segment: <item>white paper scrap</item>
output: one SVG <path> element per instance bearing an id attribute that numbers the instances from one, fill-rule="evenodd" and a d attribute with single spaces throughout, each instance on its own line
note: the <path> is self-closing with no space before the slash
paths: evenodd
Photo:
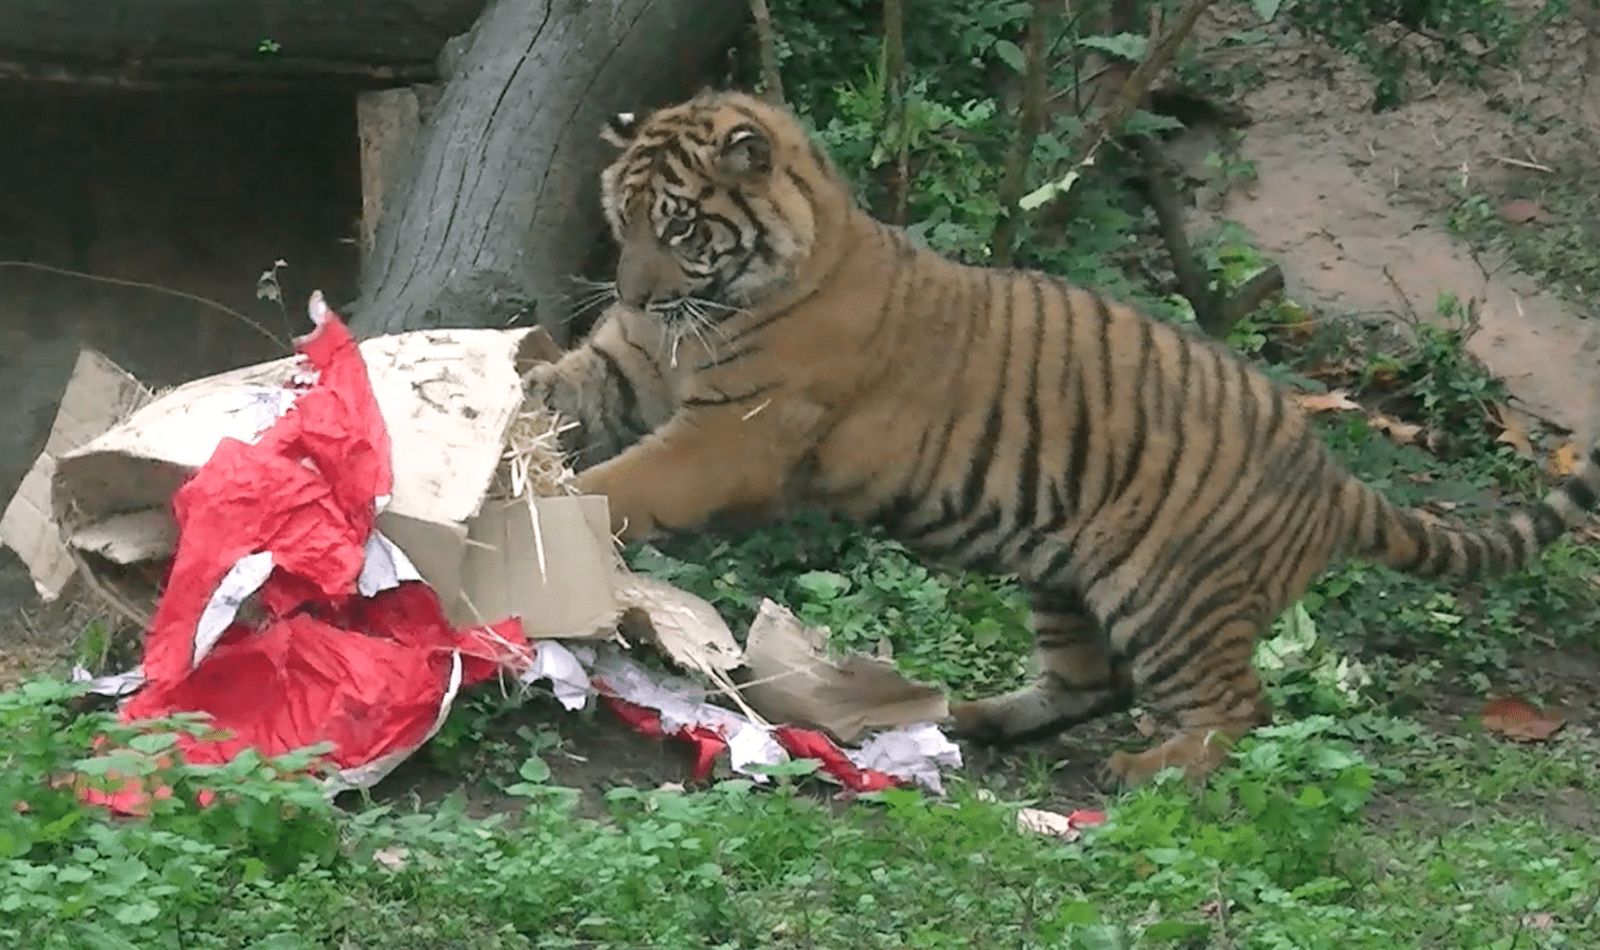
<path id="1" fill-rule="evenodd" d="M 574 653 L 558 641 L 543 640 L 534 642 L 534 659 L 528 670 L 519 678 L 522 683 L 529 684 L 540 679 L 548 679 L 551 683 L 554 694 L 563 707 L 572 712 L 582 708 L 593 691 L 587 672 Z"/>
<path id="2" fill-rule="evenodd" d="M 958 768 L 963 764 L 959 747 L 945 736 L 937 726 L 931 723 L 923 723 L 883 732 L 871 737 L 857 750 L 846 750 L 847 757 L 859 768 L 875 770 L 903 780 L 916 781 L 937 794 L 943 794 L 941 767 Z"/>
<path id="3" fill-rule="evenodd" d="M 89 671 L 76 665 L 72 670 L 71 677 L 72 682 L 84 682 L 88 684 L 88 692 L 113 697 L 118 697 L 130 694 L 138 690 L 146 682 L 141 666 L 116 674 L 110 674 L 94 678 Z"/>
<path id="4" fill-rule="evenodd" d="M 619 698 L 659 712 L 663 731 L 670 734 L 686 727 L 707 727 L 728 739 L 731 764 L 735 770 L 761 783 L 768 776 L 748 771 L 754 765 L 774 765 L 789 757 L 769 732 L 739 713 L 704 701 L 705 688 L 697 682 L 683 677 L 654 674 L 624 655 L 615 647 L 606 645 L 598 651 L 592 672 L 607 683 Z M 733 744 L 736 739 L 738 743 L 737 754 Z"/>
<path id="5" fill-rule="evenodd" d="M 263 585 L 274 567 L 271 552 L 263 551 L 247 555 L 239 559 L 224 577 L 208 602 L 198 623 L 193 645 L 192 666 L 197 667 L 220 639 L 227 628 L 234 620 L 242 603 Z"/>
<path id="6" fill-rule="evenodd" d="M 416 567 L 401 549 L 375 529 L 367 540 L 362 570 L 357 581 L 358 590 L 363 597 L 373 597 L 379 592 L 398 586 L 401 582 L 422 580 L 421 576 Z"/>

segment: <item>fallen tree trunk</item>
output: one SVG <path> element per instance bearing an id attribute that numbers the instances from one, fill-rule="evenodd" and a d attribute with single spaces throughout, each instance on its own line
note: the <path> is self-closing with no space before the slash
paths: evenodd
<path id="1" fill-rule="evenodd" d="M 0 4 L 0 77 L 55 80 L 124 78 L 129 80 L 206 75 L 359 75 L 395 79 L 431 75 L 434 58 L 445 41 L 469 28 L 485 6 L 485 0 L 271 0 L 264 2 L 213 0 L 7 0 Z"/>
<path id="2" fill-rule="evenodd" d="M 492 326 L 536 322 L 565 344 L 570 278 L 578 273 L 602 234 L 597 177 L 611 151 L 598 133 L 608 113 L 648 109 L 691 94 L 721 71 L 721 60 L 748 21 L 745 0 L 495 0 L 444 67 L 449 79 L 436 103 L 404 104 L 375 120 L 391 154 L 367 163 L 398 168 L 393 184 L 383 184 L 364 262 L 360 299 L 349 307 L 352 328 L 362 336 L 444 326 Z M 408 123 L 417 128 L 414 145 L 403 131 Z"/>

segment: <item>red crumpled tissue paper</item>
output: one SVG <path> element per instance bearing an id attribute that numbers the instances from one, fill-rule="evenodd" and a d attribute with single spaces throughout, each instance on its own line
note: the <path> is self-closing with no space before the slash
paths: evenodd
<path id="1" fill-rule="evenodd" d="M 333 747 L 326 757 L 351 785 L 369 785 L 433 735 L 458 689 L 483 682 L 515 655 L 530 653 L 519 620 L 453 629 L 434 591 L 419 579 L 390 578 L 368 597 L 357 591 L 370 544 L 388 544 L 373 534 L 379 499 L 391 491 L 390 442 L 358 347 L 345 326 L 316 294 L 310 307 L 315 329 L 295 345 L 316 378 L 253 444 L 226 437 L 172 499 L 179 537 L 163 594 L 146 635 L 142 687 L 119 710 L 125 724 L 187 712 L 208 713 L 219 735 L 179 736 L 176 749 L 188 763 L 224 763 L 249 746 L 269 758 L 327 741 Z M 158 791 L 131 779 L 115 792 L 83 787 L 83 796 L 122 813 L 138 813 Z M 251 624 L 232 616 L 254 587 L 262 618 Z"/>

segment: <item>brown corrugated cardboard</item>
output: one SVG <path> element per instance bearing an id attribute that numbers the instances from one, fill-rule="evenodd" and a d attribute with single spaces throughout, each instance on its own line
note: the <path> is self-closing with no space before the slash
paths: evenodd
<path id="1" fill-rule="evenodd" d="M 55 599 L 75 572 L 74 561 L 62 537 L 52 487 L 57 471 L 58 458 L 101 435 L 148 399 L 150 394 L 139 382 L 97 351 L 82 350 L 66 387 L 43 453 L 36 459 L 0 519 L 0 542 L 13 549 L 29 570 L 39 595 L 47 602 Z"/>
<path id="2" fill-rule="evenodd" d="M 784 607 L 765 599 L 749 631 L 744 658 L 750 678 L 739 688 L 749 703 L 771 720 L 813 725 L 830 733 L 839 741 L 849 743 L 867 729 L 940 721 L 949 713 L 946 697 L 940 689 L 906 679 L 890 661 L 855 653 L 836 661 L 827 658 L 827 631 L 805 626 Z"/>

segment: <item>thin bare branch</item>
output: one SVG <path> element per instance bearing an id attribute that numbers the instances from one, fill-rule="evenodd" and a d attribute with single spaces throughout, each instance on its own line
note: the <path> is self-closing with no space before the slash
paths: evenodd
<path id="1" fill-rule="evenodd" d="M 768 101 L 781 105 L 785 100 L 777 61 L 775 32 L 766 0 L 749 0 L 757 36 L 765 97 Z"/>
<path id="2" fill-rule="evenodd" d="M 1034 144 L 1042 127 L 1048 90 L 1047 36 L 1053 14 L 1058 5 L 1057 0 L 1034 0 L 1025 39 L 1023 88 L 1019 112 L 1018 133 L 1006 155 L 999 195 L 1002 209 L 990 241 L 992 261 L 996 267 L 1010 267 L 1013 257 L 1013 247 L 1020 203 L 1026 186 L 1026 176 Z"/>
<path id="3" fill-rule="evenodd" d="M 147 282 L 104 276 L 22 260 L 2 260 L 0 268 L 29 269 L 97 283 L 140 289 L 159 293 L 195 303 L 229 316 L 248 326 L 287 351 L 292 351 L 292 345 L 271 332 L 259 323 L 244 314 L 217 301 L 179 290 Z"/>
<path id="4" fill-rule="evenodd" d="M 906 222 L 909 181 L 909 155 L 910 141 L 905 125 L 906 66 L 904 45 L 903 0 L 884 0 L 884 34 L 883 41 L 885 72 L 885 111 L 886 126 L 894 136 L 896 165 L 890 181 L 890 204 L 893 223 L 903 226 Z"/>
<path id="5" fill-rule="evenodd" d="M 1170 26 L 1148 50 L 1145 57 L 1130 75 L 1111 104 L 1086 129 L 1075 143 L 1067 163 L 1068 170 L 1076 171 L 1091 161 L 1105 140 L 1118 132 L 1137 106 L 1147 98 L 1150 88 L 1162 72 L 1175 58 L 1184 41 L 1192 31 L 1198 19 L 1214 0 L 1187 0 Z M 1051 203 L 1059 201 L 1061 197 L 1060 192 L 1050 199 Z"/>

